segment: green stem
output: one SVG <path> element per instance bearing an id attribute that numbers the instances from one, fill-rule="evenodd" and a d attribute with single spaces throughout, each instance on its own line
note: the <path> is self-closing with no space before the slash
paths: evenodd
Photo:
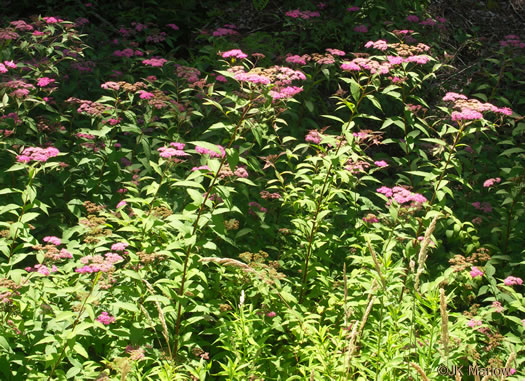
<path id="1" fill-rule="evenodd" d="M 312 252 L 313 239 L 318 227 L 318 223 L 317 219 L 319 214 L 321 210 L 322 203 L 324 199 L 326 189 L 329 181 L 327 180 L 331 179 L 331 171 L 333 166 L 333 162 L 331 162 L 327 171 L 319 197 L 317 201 L 316 210 L 314 214 L 311 232 L 308 238 L 308 245 L 306 257 L 304 266 L 303 273 L 299 302 L 300 304 L 302 302 L 306 288 L 308 268 L 310 259 Z M 367 94 L 364 90 L 360 98 L 356 103 L 355 108 L 345 127 L 344 126 L 342 132 L 343 136 L 346 130 L 350 125 L 354 117 L 355 117 L 357 108 Z M 340 139 L 335 153 L 336 157 L 343 143 L 343 139 Z"/>
<path id="2" fill-rule="evenodd" d="M 92 294 L 97 283 L 101 275 L 99 271 L 93 280 L 92 286 L 89 293 L 84 300 L 82 304 L 78 314 L 72 326 L 71 332 L 74 332 L 75 328 L 80 321 L 80 319 L 85 310 L 85 306 L 89 298 Z M 60 354 L 51 371 L 48 377 L 47 381 L 50 381 L 57 367 L 61 361 L 65 353 L 65 351 L 68 345 L 67 340 L 66 340 L 61 350 Z"/>
<path id="3" fill-rule="evenodd" d="M 186 249 L 181 283 L 178 293 L 179 299 L 177 309 L 177 315 L 175 333 L 176 339 L 174 349 L 174 357 L 176 357 L 179 349 L 178 341 L 182 312 L 182 298 L 184 291 L 187 275 L 189 260 L 194 244 L 190 244 Z M 227 159 L 226 154 L 222 159 L 219 167 L 206 193 L 203 201 L 198 211 L 196 220 L 193 225 L 192 236 L 197 232 L 199 219 L 202 215 L 207 201 L 219 177 L 219 174 Z M 250 109 L 251 103 L 248 103 L 240 118 L 240 119 L 236 126 L 227 148 L 229 149 L 235 141 L 238 131 L 247 114 Z"/>

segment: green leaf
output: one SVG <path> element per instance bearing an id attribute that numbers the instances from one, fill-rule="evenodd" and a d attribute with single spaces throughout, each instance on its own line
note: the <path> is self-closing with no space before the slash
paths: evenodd
<path id="1" fill-rule="evenodd" d="M 73 349 L 75 352 L 76 353 L 87 359 L 89 356 L 87 352 L 84 348 L 80 343 L 76 342 L 73 347 Z"/>

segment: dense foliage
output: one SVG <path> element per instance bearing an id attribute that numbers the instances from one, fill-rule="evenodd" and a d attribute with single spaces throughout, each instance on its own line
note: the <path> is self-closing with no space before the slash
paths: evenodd
<path id="1" fill-rule="evenodd" d="M 523 107 L 525 35 L 505 34 L 492 41 L 452 25 L 443 15 L 429 13 L 426 2 L 394 1 L 319 2 L 291 1 L 280 7 L 266 0 L 227 3 L 169 2 L 68 2 L 59 10 L 49 0 L 36 9 L 22 0 L 0 24 L 0 370 L 1 380 L 368 380 L 451 379 L 458 368 L 478 379 L 522 379 L 524 372 L 525 303 L 523 282 L 525 243 L 525 163 Z M 477 46 L 485 53 L 467 60 Z"/>

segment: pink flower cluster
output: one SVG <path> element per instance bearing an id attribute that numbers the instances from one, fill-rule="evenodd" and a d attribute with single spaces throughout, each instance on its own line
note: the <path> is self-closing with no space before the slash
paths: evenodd
<path id="1" fill-rule="evenodd" d="M 271 90 L 270 92 L 270 96 L 275 100 L 281 99 L 284 98 L 290 98 L 303 91 L 303 87 L 292 86 L 288 86 L 277 90 Z"/>
<path id="2" fill-rule="evenodd" d="M 380 161 L 375 161 L 374 164 L 379 167 L 387 167 L 388 165 L 388 163 L 386 161 L 382 160 Z"/>
<path id="3" fill-rule="evenodd" d="M 379 221 L 379 219 L 373 214 L 368 214 L 368 215 L 362 218 L 362 219 L 364 222 L 372 224 L 380 222 Z"/>
<path id="4" fill-rule="evenodd" d="M 355 161 L 351 159 L 346 162 L 346 166 L 344 168 L 349 171 L 353 174 L 358 174 L 362 172 L 364 172 L 371 166 L 368 162 L 360 160 Z"/>
<path id="5" fill-rule="evenodd" d="M 404 204 L 410 202 L 415 206 L 424 203 L 428 200 L 424 196 L 418 193 L 414 193 L 405 188 L 399 186 L 395 186 L 391 188 L 383 186 L 375 190 L 379 193 L 384 194 L 388 198 L 393 200 L 400 204 Z"/>
<path id="6" fill-rule="evenodd" d="M 169 62 L 166 59 L 162 58 L 150 58 L 152 59 L 147 59 L 142 61 L 143 64 L 148 65 L 154 67 L 161 67 L 167 62 Z"/>
<path id="7" fill-rule="evenodd" d="M 261 191 L 260 190 L 260 194 L 261 198 L 266 199 L 277 199 L 281 198 L 281 195 L 278 193 L 277 192 L 271 193 L 265 190 Z"/>
<path id="8" fill-rule="evenodd" d="M 50 157 L 55 157 L 59 154 L 59 150 L 53 147 L 44 148 L 34 147 L 28 147 L 23 150 L 22 154 L 17 156 L 17 161 L 23 163 L 27 163 L 31 161 L 46 162 Z"/>
<path id="9" fill-rule="evenodd" d="M 223 26 L 225 27 L 221 27 L 212 32 L 212 36 L 217 37 L 228 36 L 232 35 L 236 35 L 240 34 L 234 29 L 238 29 L 235 25 L 228 24 Z"/>
<path id="10" fill-rule="evenodd" d="M 201 165 L 203 166 L 194 167 L 190 170 L 195 171 L 203 170 L 210 171 L 210 170 L 209 166 L 205 165 Z"/>
<path id="11" fill-rule="evenodd" d="M 259 209 L 257 210 L 263 213 L 266 213 L 268 210 L 260 205 L 260 204 L 254 201 L 253 201 L 248 204 L 250 208 L 248 212 L 249 212 L 249 214 L 255 215 L 253 208 L 254 209 Z"/>
<path id="12" fill-rule="evenodd" d="M 316 130 L 309 130 L 309 131 L 305 138 L 305 141 L 310 142 L 315 144 L 319 144 L 320 143 L 322 139 L 322 135 Z"/>
<path id="13" fill-rule="evenodd" d="M 489 213 L 493 211 L 492 207 L 490 203 L 486 202 L 480 203 L 482 202 L 476 201 L 478 202 L 473 202 L 471 205 L 475 208 L 482 211 L 486 213 Z"/>
<path id="14" fill-rule="evenodd" d="M 494 301 L 491 306 L 497 313 L 502 313 L 504 311 L 504 307 L 502 306 L 500 302 L 496 301 Z"/>
<path id="15" fill-rule="evenodd" d="M 48 254 L 52 260 L 57 261 L 61 259 L 72 259 L 73 257 L 71 253 L 67 250 L 65 249 L 61 249 L 60 252 L 59 252 L 55 254 Z"/>
<path id="16" fill-rule="evenodd" d="M 294 10 L 292 10 L 285 13 L 286 16 L 294 18 L 309 19 L 315 17 L 320 17 L 320 13 L 317 11 L 302 11 L 298 9 Z"/>
<path id="17" fill-rule="evenodd" d="M 61 244 L 61 240 L 58 237 L 54 236 L 47 236 L 43 238 L 43 242 L 52 244 L 53 245 L 57 245 L 57 246 Z"/>
<path id="18" fill-rule="evenodd" d="M 391 65 L 387 62 L 380 63 L 376 61 L 370 59 L 364 58 L 356 58 L 349 62 L 346 62 L 341 65 L 341 69 L 347 71 L 357 71 L 368 70 L 372 74 L 378 73 L 381 74 L 386 74 L 389 72 Z"/>
<path id="19" fill-rule="evenodd" d="M 361 8 L 358 6 L 350 6 L 352 7 L 348 7 L 347 10 L 349 12 L 356 12 L 360 10 Z"/>
<path id="20" fill-rule="evenodd" d="M 459 113 L 458 111 L 453 111 L 451 115 L 451 119 L 454 121 L 476 120 L 478 120 L 483 119 L 483 115 L 480 112 L 466 108 L 462 109 Z"/>
<path id="21" fill-rule="evenodd" d="M 119 50 L 115 50 L 113 53 L 114 56 L 121 57 L 125 57 L 130 58 L 134 56 L 143 56 L 144 54 L 142 51 L 138 50 L 134 50 L 130 48 L 125 48 L 127 49 Z M 148 64 L 146 63 L 143 61 L 144 64 Z M 156 65 L 152 65 L 150 66 L 154 66 Z M 149 60 L 144 60 L 147 61 Z"/>
<path id="22" fill-rule="evenodd" d="M 505 286 L 521 285 L 523 284 L 523 280 L 521 278 L 512 276 L 508 276 L 504 281 Z"/>
<path id="23" fill-rule="evenodd" d="M 105 257 L 98 255 L 89 255 L 79 259 L 84 266 L 75 270 L 75 272 L 82 274 L 88 273 L 105 272 L 110 272 L 115 269 L 114 264 L 123 260 L 123 257 L 115 253 L 110 252 L 105 254 Z"/>
<path id="24" fill-rule="evenodd" d="M 142 90 L 140 90 L 137 92 L 139 95 L 140 99 L 150 100 L 151 99 L 155 97 L 155 95 L 153 93 Z"/>
<path id="25" fill-rule="evenodd" d="M 483 187 L 488 188 L 496 184 L 501 182 L 501 178 L 497 177 L 498 178 L 490 178 L 484 181 L 483 186 Z"/>
<path id="26" fill-rule="evenodd" d="M 53 24 L 65 21 L 59 18 L 54 17 L 50 16 L 52 17 L 44 17 L 42 18 L 45 22 L 49 24 Z"/>
<path id="27" fill-rule="evenodd" d="M 162 147 L 158 148 L 158 152 L 160 152 L 159 156 L 163 158 L 170 158 L 174 156 L 181 157 L 185 156 L 189 156 L 189 154 L 183 151 L 184 147 L 185 147 L 185 143 L 181 143 L 174 142 L 170 143 L 170 147 Z"/>
<path id="28" fill-rule="evenodd" d="M 117 82 L 109 81 L 102 84 L 101 83 L 101 88 L 104 89 L 109 90 L 109 89 L 117 91 L 120 90 L 120 86 Z"/>
<path id="29" fill-rule="evenodd" d="M 248 57 L 248 55 L 243 52 L 239 49 L 234 49 L 232 50 L 231 50 L 224 52 L 221 54 L 222 58 L 232 58 L 243 59 Z"/>
<path id="30" fill-rule="evenodd" d="M 104 311 L 97 317 L 96 321 L 97 321 L 105 325 L 108 325 L 114 322 L 117 319 L 113 316 L 109 315 L 109 313 Z"/>
<path id="31" fill-rule="evenodd" d="M 166 40 L 167 34 L 166 32 L 160 32 L 156 34 L 151 34 L 146 37 L 146 42 L 154 43 L 158 43 L 162 42 Z"/>
<path id="32" fill-rule="evenodd" d="M 274 66 L 272 69 L 276 70 L 276 80 L 273 82 L 278 86 L 289 85 L 295 80 L 306 80 L 305 74 L 298 70 L 294 70 L 290 68 L 281 66 Z"/>
<path id="33" fill-rule="evenodd" d="M 37 82 L 37 86 L 41 87 L 45 87 L 54 82 L 56 80 L 48 77 L 40 77 Z"/>
<path id="34" fill-rule="evenodd" d="M 111 246 L 111 250 L 114 251 L 123 251 L 130 245 L 126 243 L 118 242 L 120 243 L 116 243 Z"/>
<path id="35" fill-rule="evenodd" d="M 483 103 L 475 99 L 468 99 L 465 95 L 452 92 L 448 92 L 443 98 L 444 101 L 454 102 L 453 108 L 460 109 L 460 111 L 453 111 L 451 115 L 453 121 L 468 120 L 478 120 L 483 118 L 483 112 L 491 112 L 509 116 L 512 114 L 512 110 L 507 107 L 500 108 L 489 103 Z"/>
<path id="36" fill-rule="evenodd" d="M 271 80 L 264 76 L 252 73 L 249 73 L 241 72 L 234 75 L 235 79 L 241 82 L 249 82 L 254 84 L 258 84 L 269 85 Z"/>
<path id="37" fill-rule="evenodd" d="M 14 26 L 16 30 L 23 31 L 31 31 L 34 29 L 33 26 L 30 25 L 25 22 L 26 21 L 20 20 L 16 20 L 18 21 L 13 21 L 9 24 Z"/>
<path id="38" fill-rule="evenodd" d="M 343 51 L 338 49 L 328 48 L 324 50 L 328 51 L 327 52 L 335 56 L 344 56 L 347 54 Z"/>
<path id="39" fill-rule="evenodd" d="M 475 278 L 479 276 L 482 277 L 484 274 L 480 269 L 474 266 L 473 266 L 470 272 L 470 276 L 473 278 Z"/>
<path id="40" fill-rule="evenodd" d="M 19 34 L 11 30 L 7 29 L 0 29 L 0 40 L 10 40 L 17 39 L 19 36 Z"/>
<path id="41" fill-rule="evenodd" d="M 216 152 L 197 145 L 196 144 L 195 151 L 201 154 L 206 154 L 210 157 L 224 158 L 225 154 L 225 149 L 221 145 L 217 145 L 220 151 L 220 154 Z"/>
<path id="42" fill-rule="evenodd" d="M 359 25 L 355 27 L 354 28 L 353 30 L 358 33 L 367 33 L 368 31 L 368 27 L 365 25 Z"/>
<path id="43" fill-rule="evenodd" d="M 521 48 L 521 49 L 525 48 L 525 41 L 520 40 L 520 37 L 516 35 L 508 35 L 504 36 L 504 40 L 503 40 L 499 42 L 500 46 L 505 47 Z"/>
<path id="44" fill-rule="evenodd" d="M 2 64 L 0 61 L 0 73 L 6 73 L 8 72 L 8 68 L 14 69 L 18 66 L 12 61 L 4 61 Z"/>
<path id="45" fill-rule="evenodd" d="M 172 23 L 165 25 L 173 30 L 176 30 L 174 31 L 181 29 L 175 24 Z"/>
<path id="46" fill-rule="evenodd" d="M 28 272 L 37 272 L 45 276 L 49 276 L 51 272 L 55 272 L 58 270 L 56 266 L 54 265 L 53 264 L 51 268 L 48 268 L 48 266 L 41 264 L 37 264 L 32 267 L 27 267 L 24 269 Z"/>
<path id="47" fill-rule="evenodd" d="M 306 65 L 307 61 L 308 61 L 312 58 L 310 56 L 305 54 L 306 55 L 301 56 L 297 55 L 288 55 L 285 61 L 289 63 L 297 64 L 302 65 Z"/>
<path id="48" fill-rule="evenodd" d="M 473 328 L 477 326 L 481 326 L 482 324 L 482 322 L 480 320 L 472 319 L 468 321 L 467 324 L 469 327 Z"/>
<path id="49" fill-rule="evenodd" d="M 189 67 L 180 65 L 181 64 L 177 64 L 175 65 L 176 69 L 176 73 L 177 77 L 186 79 L 189 83 L 193 83 L 198 81 L 201 73 L 199 70 L 193 67 Z"/>
<path id="50" fill-rule="evenodd" d="M 388 45 L 387 41 L 383 40 L 379 40 L 375 41 L 369 41 L 365 44 L 365 48 L 372 48 L 377 49 L 383 51 L 387 50 L 389 46 Z"/>

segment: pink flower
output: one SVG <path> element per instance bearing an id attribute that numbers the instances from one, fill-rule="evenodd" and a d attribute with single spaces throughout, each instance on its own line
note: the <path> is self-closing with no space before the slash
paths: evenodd
<path id="1" fill-rule="evenodd" d="M 10 93 L 11 96 L 14 96 L 18 98 L 22 98 L 28 95 L 29 94 L 29 90 L 27 89 L 17 89 Z"/>
<path id="2" fill-rule="evenodd" d="M 6 67 L 13 69 L 17 68 L 17 65 L 12 61 L 4 61 L 5 68 Z"/>
<path id="3" fill-rule="evenodd" d="M 116 243 L 112 245 L 111 248 L 112 251 L 123 251 L 127 248 L 128 244 L 126 243 Z"/>
<path id="4" fill-rule="evenodd" d="M 376 216 L 372 214 L 368 214 L 368 215 L 362 218 L 364 222 L 372 224 L 380 222 L 379 221 L 379 220 Z"/>
<path id="5" fill-rule="evenodd" d="M 386 161 L 382 160 L 380 161 L 375 161 L 374 164 L 379 167 L 387 167 L 388 165 L 388 163 Z"/>
<path id="6" fill-rule="evenodd" d="M 260 75 L 248 73 L 238 73 L 233 77 L 237 80 L 241 82 L 249 82 L 255 84 L 262 84 L 266 85 L 270 84 L 270 80 L 267 77 Z"/>
<path id="7" fill-rule="evenodd" d="M 205 165 L 197 167 L 194 167 L 190 170 L 194 171 L 203 170 L 209 171 L 210 170 L 209 166 Z"/>
<path id="8" fill-rule="evenodd" d="M 52 17 L 44 17 L 42 18 L 46 23 L 50 24 L 59 23 L 57 22 L 62 22 L 63 20 L 58 18 Z"/>
<path id="9" fill-rule="evenodd" d="M 387 197 L 389 198 L 393 196 L 393 192 L 391 188 L 385 186 L 379 187 L 381 188 L 376 189 L 376 192 L 383 194 Z"/>
<path id="10" fill-rule="evenodd" d="M 321 142 L 322 138 L 321 134 L 316 130 L 310 130 L 306 136 L 305 139 L 305 141 L 310 142 L 315 144 L 319 144 Z"/>
<path id="11" fill-rule="evenodd" d="M 492 186 L 496 183 L 500 183 L 501 182 L 501 178 L 497 177 L 499 178 L 492 178 L 485 180 L 484 184 L 483 182 L 483 187 L 488 188 Z"/>
<path id="12" fill-rule="evenodd" d="M 341 69 L 345 70 L 346 71 L 360 71 L 361 69 L 361 67 L 355 63 L 353 62 L 346 62 L 341 65 Z"/>
<path id="13" fill-rule="evenodd" d="M 49 243 L 57 246 L 61 244 L 61 240 L 57 237 L 55 236 L 47 236 L 43 238 L 43 242 Z"/>
<path id="14" fill-rule="evenodd" d="M 484 213 L 489 213 L 493 211 L 491 204 L 487 202 L 480 203 L 478 200 L 477 202 L 473 202 L 471 205 L 475 208 L 479 210 L 486 212 Z"/>
<path id="15" fill-rule="evenodd" d="M 48 86 L 50 84 L 56 81 L 55 80 L 55 79 L 50 78 L 46 77 L 41 77 L 43 78 L 39 78 L 37 82 L 37 86 L 42 87 Z"/>
<path id="16" fill-rule="evenodd" d="M 216 152 L 197 145 L 195 148 L 196 151 L 201 154 L 206 154 L 210 156 L 211 157 L 224 158 L 225 154 L 225 150 L 224 149 L 221 145 L 217 145 L 220 151 L 220 154 Z"/>
<path id="17" fill-rule="evenodd" d="M 238 49 L 235 49 L 227 51 L 221 54 L 222 58 L 232 58 L 243 59 L 248 57 L 248 55 L 242 52 L 242 51 Z"/>
<path id="18" fill-rule="evenodd" d="M 120 89 L 120 85 L 118 83 L 110 81 L 101 84 L 101 88 L 104 89 L 110 89 L 118 91 Z"/>
<path id="19" fill-rule="evenodd" d="M 416 23 L 420 20 L 418 16 L 414 15 L 410 15 L 406 17 L 406 19 L 407 21 Z"/>
<path id="20" fill-rule="evenodd" d="M 265 315 L 268 317 L 272 318 L 276 316 L 276 312 L 272 311 L 270 312 L 269 312 Z"/>
<path id="21" fill-rule="evenodd" d="M 185 152 L 181 149 L 165 147 L 161 147 L 156 150 L 161 153 L 158 155 L 163 158 L 170 158 L 174 156 L 181 157 L 185 156 L 189 156 L 189 154 Z"/>
<path id="22" fill-rule="evenodd" d="M 124 201 L 120 201 L 116 206 L 117 210 L 118 209 L 128 204 L 127 203 L 127 202 L 123 200 Z"/>
<path id="23" fill-rule="evenodd" d="M 148 65 L 154 67 L 161 67 L 167 62 L 169 62 L 166 59 L 162 58 L 150 58 L 152 59 L 147 59 L 142 61 L 143 64 Z"/>
<path id="24" fill-rule="evenodd" d="M 484 273 L 479 269 L 477 267 L 473 266 L 470 272 L 471 277 L 474 278 L 478 276 L 482 277 Z"/>
<path id="25" fill-rule="evenodd" d="M 403 62 L 410 62 L 420 64 L 425 64 L 430 61 L 430 57 L 425 55 L 413 55 L 415 56 L 410 56 L 404 59 Z"/>
<path id="26" fill-rule="evenodd" d="M 59 258 L 64 259 L 72 259 L 73 257 L 71 253 L 67 250 L 65 249 L 61 249 L 60 251 Z"/>
<path id="27" fill-rule="evenodd" d="M 105 325 L 108 325 L 114 322 L 117 319 L 113 316 L 111 316 L 107 313 L 109 312 L 102 312 L 97 318 L 96 320 L 101 323 Z"/>
<path id="28" fill-rule="evenodd" d="M 360 33 L 367 33 L 368 31 L 368 29 L 366 25 L 359 25 L 355 27 L 354 26 L 354 31 Z"/>
<path id="29" fill-rule="evenodd" d="M 142 90 L 139 90 L 138 93 L 140 98 L 148 100 L 153 98 L 156 96 L 153 93 Z"/>
<path id="30" fill-rule="evenodd" d="M 306 65 L 306 62 L 307 58 L 311 58 L 309 56 L 305 55 L 301 56 L 297 55 L 291 55 L 286 58 L 286 62 L 296 64 L 302 65 Z"/>
<path id="31" fill-rule="evenodd" d="M 492 308 L 498 313 L 502 313 L 504 309 L 501 304 L 500 302 L 496 301 L 495 300 L 492 304 Z"/>
<path id="32" fill-rule="evenodd" d="M 451 117 L 453 121 L 468 120 L 476 120 L 483 119 L 483 115 L 480 112 L 476 111 L 466 108 L 462 109 L 461 108 L 461 113 L 456 111 L 452 112 Z"/>
<path id="33" fill-rule="evenodd" d="M 217 82 L 221 82 L 225 83 L 227 82 L 227 78 L 222 75 L 217 75 L 215 79 L 216 79 Z"/>
<path id="34" fill-rule="evenodd" d="M 379 50 L 384 51 L 388 49 L 388 45 L 387 41 L 383 40 L 379 40 L 377 41 L 369 41 L 365 44 L 365 48 L 374 48 Z"/>
<path id="35" fill-rule="evenodd" d="M 521 285 L 523 284 L 523 280 L 521 278 L 512 276 L 508 276 L 504 281 L 505 286 Z"/>
<path id="36" fill-rule="evenodd" d="M 303 91 L 302 87 L 293 86 L 289 86 L 281 89 L 277 91 L 273 90 L 270 91 L 270 95 L 274 100 L 279 99 L 286 98 L 290 98 L 299 93 Z"/>
<path id="37" fill-rule="evenodd" d="M 7 73 L 8 71 L 6 67 L 3 63 L 0 63 L 0 73 Z"/>
<path id="38" fill-rule="evenodd" d="M 246 169 L 242 167 L 240 167 L 235 170 L 234 175 L 241 178 L 248 178 L 249 176 L 249 175 Z"/>
<path id="39" fill-rule="evenodd" d="M 53 147 L 49 147 L 45 149 L 37 147 L 28 147 L 23 150 L 22 155 L 17 156 L 17 161 L 26 163 L 32 160 L 34 161 L 45 162 L 51 157 L 55 157 L 59 154 L 59 150 Z"/>
<path id="40" fill-rule="evenodd" d="M 347 10 L 349 12 L 356 12 L 360 10 L 360 7 L 356 6 L 350 6 L 352 7 L 348 7 Z"/>
<path id="41" fill-rule="evenodd" d="M 217 28 L 212 34 L 212 36 L 217 37 L 232 35 L 236 35 L 239 34 L 238 32 L 230 28 Z"/>
<path id="42" fill-rule="evenodd" d="M 326 51 L 335 56 L 343 56 L 347 54 L 343 51 L 338 49 L 327 48 Z"/>
<path id="43" fill-rule="evenodd" d="M 59 269 L 54 265 L 53 265 L 50 270 L 46 265 L 41 264 L 37 264 L 32 267 L 26 267 L 25 270 L 29 272 L 37 272 L 45 276 L 49 276 L 51 272 L 55 272 Z"/>
<path id="44" fill-rule="evenodd" d="M 175 24 L 174 24 L 170 23 L 172 24 L 167 24 L 166 26 L 174 30 L 179 30 L 180 28 Z"/>
<path id="45" fill-rule="evenodd" d="M 467 324 L 469 327 L 473 328 L 477 326 L 481 326 L 482 324 L 482 322 L 480 320 L 472 319 L 468 321 Z"/>

